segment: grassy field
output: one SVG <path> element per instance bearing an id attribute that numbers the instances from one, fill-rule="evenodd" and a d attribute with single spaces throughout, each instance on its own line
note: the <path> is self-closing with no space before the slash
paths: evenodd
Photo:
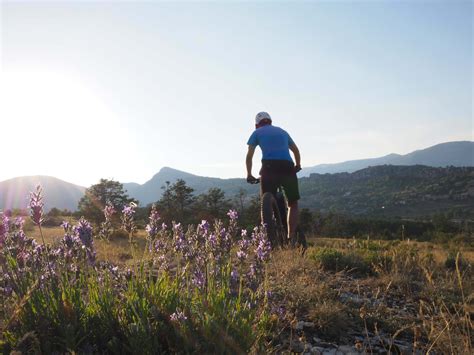
<path id="1" fill-rule="evenodd" d="M 274 251 L 267 267 L 267 282 L 271 315 L 274 322 L 267 336 L 266 351 L 281 353 L 296 352 L 322 353 L 336 351 L 343 353 L 439 353 L 466 354 L 472 352 L 472 317 L 474 313 L 474 293 L 473 274 L 474 246 L 459 243 L 440 245 L 427 242 L 366 240 L 310 237 L 309 248 L 303 257 L 297 250 L 282 250 Z M 128 238 L 124 236 L 105 241 L 98 239 L 94 241 L 98 258 L 123 266 L 136 264 L 143 256 L 146 233 L 139 230 L 134 237 L 135 249 L 131 249 Z M 56 243 L 63 234 L 62 228 L 44 228 L 44 238 L 49 243 Z M 39 241 L 40 237 L 36 229 L 32 235 Z"/>
<path id="2" fill-rule="evenodd" d="M 365 244 L 378 250 L 383 249 L 389 249 L 401 245 L 409 246 L 417 250 L 422 256 L 431 255 L 434 260 L 437 264 L 443 264 L 447 260 L 449 256 L 458 251 L 462 252 L 462 257 L 467 261 L 474 264 L 474 246 L 463 244 L 439 244 L 406 240 L 407 241 L 363 240 L 357 240 L 362 246 Z M 132 255 L 129 240 L 124 232 L 117 237 L 107 241 L 99 239 L 95 239 L 95 245 L 99 259 L 108 261 L 119 264 L 126 264 L 127 261 L 132 262 Z M 312 248 L 331 248 L 344 251 L 353 248 L 355 240 L 351 239 L 335 238 L 323 238 L 315 236 L 310 236 L 307 241 Z M 56 243 L 64 236 L 64 231 L 62 227 L 43 227 L 42 230 L 46 242 L 52 244 Z M 143 230 L 138 230 L 134 236 L 134 240 L 137 245 L 137 256 L 142 256 L 146 243 L 146 232 Z M 28 234 L 39 242 L 41 242 L 41 238 L 39 229 L 35 228 Z M 308 254 L 312 252 L 311 248 Z"/>

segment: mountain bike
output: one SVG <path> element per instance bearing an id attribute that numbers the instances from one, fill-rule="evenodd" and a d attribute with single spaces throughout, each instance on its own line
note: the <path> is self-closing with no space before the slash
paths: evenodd
<path id="1" fill-rule="evenodd" d="M 277 247 L 283 247 L 291 242 L 291 247 L 299 246 L 302 250 L 302 254 L 304 254 L 307 248 L 307 243 L 305 235 L 298 225 L 296 229 L 296 239 L 291 241 L 287 237 L 288 233 L 287 216 L 288 209 L 285 196 L 282 187 L 279 186 L 275 195 L 270 192 L 265 192 L 261 198 L 261 221 L 265 224 L 269 240 L 273 250 Z M 251 184 L 257 184 L 261 182 L 258 178 L 252 181 L 247 182 Z"/>
<path id="2" fill-rule="evenodd" d="M 275 195 L 270 192 L 264 193 L 261 198 L 261 220 L 265 225 L 270 242 L 273 250 L 277 247 L 282 247 L 288 243 L 287 207 L 286 200 L 281 187 L 279 187 Z M 258 184 L 261 179 L 257 179 L 248 182 L 252 184 Z"/>

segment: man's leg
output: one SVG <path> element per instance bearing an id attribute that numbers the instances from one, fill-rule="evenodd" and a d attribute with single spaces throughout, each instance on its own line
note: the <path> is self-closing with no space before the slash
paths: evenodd
<path id="1" fill-rule="evenodd" d="M 291 244 L 294 245 L 296 242 L 296 231 L 298 220 L 298 201 L 293 201 L 295 202 L 288 203 L 288 237 Z"/>

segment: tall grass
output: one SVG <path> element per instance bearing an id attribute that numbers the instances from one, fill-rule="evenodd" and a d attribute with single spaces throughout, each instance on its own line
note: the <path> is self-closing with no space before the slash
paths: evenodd
<path id="1" fill-rule="evenodd" d="M 1 214 L 0 243 L 0 291 L 4 300 L 0 310 L 0 352 L 20 351 L 40 353 L 135 353 L 144 354 L 163 353 L 244 353 L 257 350 L 263 346 L 270 322 L 266 299 L 265 266 L 269 257 L 268 241 L 264 229 L 256 228 L 247 238 L 247 232 L 237 229 L 236 214 L 232 212 L 227 226 L 218 221 L 211 226 L 205 221 L 196 227 L 191 227 L 185 232 L 179 223 L 169 227 L 158 223 L 159 215 L 155 213 L 148 226 L 147 244 L 144 257 L 135 258 L 130 267 L 119 267 L 109 262 L 96 260 L 92 229 L 83 219 L 74 227 L 64 223 L 64 236 L 57 245 L 39 244 L 24 234 L 22 220 L 12 220 Z"/>

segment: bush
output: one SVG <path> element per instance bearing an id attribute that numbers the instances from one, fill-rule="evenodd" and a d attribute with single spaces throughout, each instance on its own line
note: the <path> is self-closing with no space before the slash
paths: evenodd
<path id="1" fill-rule="evenodd" d="M 345 254 L 335 249 L 331 248 L 322 248 L 309 256 L 317 262 L 324 270 L 337 272 L 340 271 L 345 270 L 353 272 L 357 274 L 367 274 L 372 272 L 371 266 L 370 262 L 362 257 L 358 254 L 354 252 L 349 253 Z"/>
<path id="2" fill-rule="evenodd" d="M 42 224 L 43 226 L 48 227 L 57 227 L 61 225 L 64 219 L 60 216 L 47 216 Z"/>

